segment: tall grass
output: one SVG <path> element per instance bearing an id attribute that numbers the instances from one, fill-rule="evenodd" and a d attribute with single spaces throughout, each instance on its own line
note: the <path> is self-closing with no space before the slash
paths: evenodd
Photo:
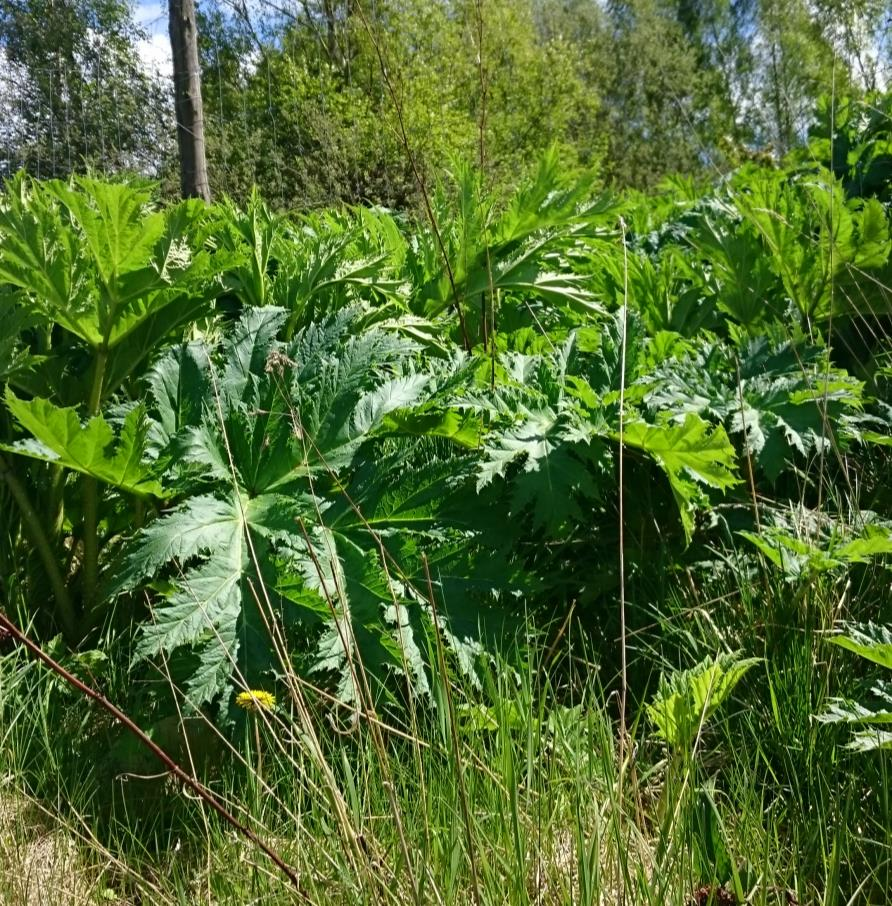
<path id="1" fill-rule="evenodd" d="M 762 657 L 729 704 L 699 733 L 696 747 L 680 756 L 668 754 L 643 717 L 631 723 L 631 750 L 620 802 L 614 677 L 600 677 L 580 626 L 528 640 L 510 655 L 482 663 L 477 685 L 437 657 L 429 701 L 415 701 L 401 725 L 394 713 L 339 709 L 318 690 L 302 686 L 300 700 L 281 700 L 275 711 L 246 712 L 241 726 L 225 739 L 206 721 L 184 715 L 156 728 L 156 737 L 296 869 L 302 888 L 296 892 L 267 861 L 125 741 L 119 730 L 61 685 L 57 678 L 13 650 L 0 659 L 0 758 L 5 800 L 22 804 L 14 821 L 5 815 L 0 833 L 0 890 L 24 891 L 29 854 L 51 828 L 66 844 L 45 850 L 65 876 L 85 879 L 75 891 L 35 900 L 32 893 L 6 893 L 7 902 L 33 902 L 210 903 L 403 903 L 682 904 L 707 901 L 721 883 L 740 903 L 885 903 L 890 885 L 890 812 L 887 755 L 856 756 L 843 750 L 843 731 L 814 722 L 829 696 L 847 690 L 857 678 L 823 637 L 839 613 L 839 581 L 822 578 L 796 589 L 771 576 L 763 583 L 740 570 L 690 591 L 669 593 L 652 609 L 659 623 L 633 635 L 631 715 L 641 714 L 655 657 L 665 669 L 688 665 L 702 654 L 734 649 Z M 110 662 L 94 676 L 109 698 L 133 696 L 126 665 Z M 88 676 L 96 667 L 83 662 L 68 665 Z M 43 815 L 37 823 L 20 818 L 37 807 Z M 875 576 L 860 581 L 862 590 L 877 589 Z"/>

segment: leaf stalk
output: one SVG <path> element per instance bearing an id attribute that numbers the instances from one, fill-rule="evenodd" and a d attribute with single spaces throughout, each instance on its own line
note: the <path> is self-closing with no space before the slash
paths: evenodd
<path id="1" fill-rule="evenodd" d="M 85 477 L 83 484 L 83 598 L 85 610 L 89 610 L 95 602 L 98 580 L 98 562 L 99 554 L 98 521 L 99 488 L 97 480 L 92 477 Z M 103 344 L 97 349 L 94 365 L 94 374 L 88 404 L 88 416 L 92 418 L 98 415 L 101 404 L 108 354 L 107 346 Z"/>
<path id="2" fill-rule="evenodd" d="M 66 638 L 71 642 L 77 641 L 76 619 L 71 599 L 59 568 L 58 562 L 51 544 L 44 530 L 44 526 L 26 491 L 4 457 L 0 455 L 0 476 L 7 486 L 20 511 L 24 525 L 37 551 L 51 585 L 55 601 L 55 614 Z"/>

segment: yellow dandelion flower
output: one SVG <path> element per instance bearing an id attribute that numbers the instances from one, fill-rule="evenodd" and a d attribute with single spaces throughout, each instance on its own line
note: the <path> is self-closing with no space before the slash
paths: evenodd
<path id="1" fill-rule="evenodd" d="M 276 705 L 276 700 L 274 695 L 268 691 L 260 690 L 248 690 L 237 695 L 235 701 L 238 706 L 250 711 L 258 711 L 263 710 L 270 711 L 274 709 Z"/>

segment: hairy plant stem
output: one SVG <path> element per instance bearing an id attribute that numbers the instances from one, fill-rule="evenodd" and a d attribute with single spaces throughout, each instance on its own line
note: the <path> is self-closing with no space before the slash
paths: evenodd
<path id="1" fill-rule="evenodd" d="M 62 536 L 64 521 L 64 499 L 65 469 L 58 465 L 50 465 L 51 475 L 51 482 L 48 511 L 49 518 L 48 523 L 50 527 L 50 537 L 55 544 Z"/>
<path id="2" fill-rule="evenodd" d="M 52 587 L 55 605 L 55 614 L 67 640 L 72 643 L 76 641 L 76 619 L 71 599 L 59 568 L 59 564 L 52 546 L 44 530 L 44 524 L 34 507 L 26 491 L 12 470 L 4 457 L 0 454 L 0 476 L 7 486 L 21 513 L 23 523 L 36 549 Z"/>
<path id="3" fill-rule="evenodd" d="M 83 559 L 82 563 L 83 577 L 83 602 L 85 611 L 89 611 L 95 601 L 98 582 L 98 557 L 99 553 L 98 530 L 98 502 L 99 490 L 97 480 L 91 477 L 85 477 L 83 481 L 83 515 L 82 524 L 83 546 Z"/>
<path id="4" fill-rule="evenodd" d="M 95 602 L 98 579 L 98 562 L 99 552 L 98 529 L 98 508 L 99 488 L 97 480 L 91 477 L 85 477 L 83 481 L 83 518 L 82 522 L 83 542 L 83 594 L 84 610 L 89 611 Z M 94 367 L 94 374 L 88 404 L 88 416 L 92 418 L 98 414 L 100 408 L 108 354 L 107 347 L 103 344 L 97 349 Z"/>
<path id="5" fill-rule="evenodd" d="M 91 418 L 98 414 L 102 402 L 103 392 L 108 356 L 108 346 L 104 343 L 96 349 L 96 353 L 93 376 L 88 404 L 88 413 Z"/>

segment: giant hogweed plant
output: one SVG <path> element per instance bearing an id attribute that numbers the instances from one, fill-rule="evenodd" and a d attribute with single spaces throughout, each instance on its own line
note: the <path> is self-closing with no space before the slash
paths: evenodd
<path id="1" fill-rule="evenodd" d="M 604 497 L 604 485 L 613 483 L 612 465 L 620 438 L 620 387 L 621 344 L 634 345 L 634 318 L 625 319 L 621 311 L 596 331 L 574 331 L 554 352 L 532 355 L 511 352 L 503 357 L 503 374 L 494 393 L 475 397 L 480 409 L 491 408 L 503 418 L 503 428 L 489 433 L 483 443 L 483 459 L 479 471 L 478 488 L 498 478 L 510 478 L 510 509 L 518 514 L 530 504 L 548 502 L 547 511 L 533 511 L 534 525 L 560 529 L 568 518 L 582 516 L 581 499 L 593 503 Z M 722 427 L 712 427 L 697 415 L 689 413 L 680 424 L 673 424 L 666 411 L 651 419 L 630 392 L 623 416 L 622 442 L 626 447 L 651 459 L 664 474 L 675 501 L 688 541 L 693 530 L 693 511 L 706 500 L 702 489 L 726 490 L 736 484 L 734 452 Z M 626 357 L 627 379 L 635 375 L 635 348 Z"/>
<path id="2" fill-rule="evenodd" d="M 492 204 L 468 170 L 437 200 L 449 269 L 432 234 L 386 212 L 359 210 L 288 220 L 270 213 L 255 196 L 244 210 L 186 205 L 159 212 L 144 189 L 98 184 L 14 184 L 0 219 L 4 232 L 0 370 L 6 383 L 4 480 L 43 563 L 55 564 L 56 623 L 76 642 L 118 601 L 117 612 L 144 617 L 137 657 L 171 659 L 196 705 L 215 699 L 234 681 L 277 671 L 276 627 L 289 636 L 299 668 L 331 676 L 343 697 L 356 696 L 355 656 L 359 652 L 382 695 L 400 673 L 425 688 L 427 639 L 435 610 L 459 660 L 470 665 L 481 629 L 531 605 L 607 591 L 616 545 L 616 464 L 621 440 L 637 493 L 626 495 L 626 518 L 658 534 L 644 544 L 692 541 L 699 513 L 740 484 L 739 467 L 750 456 L 771 481 L 824 451 L 864 439 L 872 424 L 859 422 L 863 387 L 795 335 L 785 346 L 702 334 L 730 313 L 732 294 L 707 302 L 709 317 L 701 320 L 696 273 L 682 242 L 716 205 L 689 205 L 685 230 L 675 238 L 673 274 L 633 265 L 644 246 L 629 252 L 629 312 L 604 313 L 623 298 L 596 295 L 608 284 L 590 275 L 594 263 L 612 263 L 614 291 L 622 282 L 623 249 L 610 204 L 593 202 L 546 160 L 536 177 L 503 205 Z M 466 352 L 453 305 L 456 293 L 478 341 Z M 190 339 L 185 329 L 211 312 L 208 302 L 219 290 L 221 306 Z M 741 270 L 717 263 L 717 286 Z M 626 362 L 624 408 L 619 411 L 622 359 Z M 592 577 L 591 558 L 606 564 Z"/>
<path id="3" fill-rule="evenodd" d="M 831 700 L 826 710 L 816 717 L 822 723 L 843 723 L 855 728 L 848 745 L 850 749 L 863 752 L 892 748 L 892 732 L 889 728 L 892 723 L 892 683 L 886 679 L 877 679 L 861 702 L 838 698 Z M 870 622 L 843 625 L 838 633 L 829 637 L 830 642 L 887 671 L 892 670 L 892 632 L 888 626 Z"/>
<path id="4" fill-rule="evenodd" d="M 887 210 L 877 198 L 849 197 L 842 182 L 832 173 L 819 167 L 770 170 L 749 166 L 737 171 L 721 190 L 703 189 L 696 200 L 674 186 L 667 193 L 673 204 L 648 204 L 630 213 L 628 273 L 624 273 L 625 263 L 614 247 L 597 245 L 590 266 L 596 298 L 619 304 L 626 288 L 652 333 L 667 329 L 691 339 L 707 330 L 732 338 L 741 332 L 753 338 L 780 322 L 791 336 L 803 332 L 815 343 L 833 323 L 836 334 L 842 328 L 863 340 L 882 336 L 881 322 L 890 312 L 889 264 L 892 241 Z"/>
<path id="5" fill-rule="evenodd" d="M 282 334 L 289 338 L 299 329 L 349 306 L 367 323 L 405 314 L 406 279 L 401 273 L 407 242 L 393 216 L 383 210 L 362 208 L 354 210 L 310 213 L 292 219 L 271 211 L 255 191 L 242 210 L 227 200 L 220 207 L 214 241 L 233 258 L 222 276 L 225 289 L 244 307 L 279 306 L 289 312 Z"/>
<path id="6" fill-rule="evenodd" d="M 892 98 L 880 92 L 872 92 L 863 97 L 853 98 L 825 96 L 819 100 L 814 121 L 809 131 L 808 149 L 794 155 L 794 160 L 804 171 L 813 170 L 817 161 L 831 171 L 841 182 L 848 198 L 865 198 L 876 197 L 886 203 L 889 199 L 889 176 L 892 171 L 892 135 L 889 124 Z"/>
<path id="7" fill-rule="evenodd" d="M 432 237 L 424 233 L 419 243 L 405 233 L 406 226 L 382 211 L 308 217 L 294 224 L 269 213 L 255 196 L 243 212 L 231 206 L 208 210 L 192 202 L 166 210 L 154 209 L 148 189 L 83 180 L 75 184 L 16 182 L 4 197 L 2 273 L 4 298 L 2 360 L 8 418 L 2 474 L 55 593 L 55 621 L 73 643 L 87 635 L 108 610 L 99 595 L 98 575 L 129 529 L 178 496 L 161 458 L 148 461 L 158 426 L 149 420 L 136 382 L 148 359 L 209 310 L 208 301 L 221 290 L 243 307 L 279 302 L 288 315 L 276 328 L 283 338 L 293 338 L 328 314 L 351 306 L 352 332 L 357 336 L 376 321 L 392 336 L 414 337 L 451 362 L 452 350 L 437 335 L 437 321 L 448 313 L 435 297 L 449 269 L 465 304 L 478 290 L 485 257 L 488 290 L 530 300 L 545 296 L 554 304 L 588 299 L 564 252 L 580 240 L 593 215 L 584 202 L 586 187 L 567 184 L 552 161 L 498 213 L 487 211 L 486 249 L 470 247 L 475 231 L 469 218 L 458 240 L 449 239 L 449 264 L 429 254 Z M 454 411 L 444 419 L 430 407 L 416 418 L 397 419 L 400 431 L 407 436 L 474 437 L 468 410 Z M 461 174 L 459 194 L 482 210 L 479 188 L 469 171 Z M 205 322 L 213 337 L 227 323 L 219 320 Z"/>
<path id="8" fill-rule="evenodd" d="M 413 288 L 409 304 L 413 313 L 434 319 L 456 305 L 463 310 L 474 342 L 486 344 L 490 332 L 500 328 L 501 309 L 506 306 L 523 324 L 536 325 L 536 319 L 528 304 L 533 301 L 563 320 L 574 313 L 585 318 L 602 311 L 587 285 L 589 281 L 580 265 L 587 248 L 601 236 L 615 235 L 618 206 L 608 194 L 593 196 L 594 176 L 590 174 L 571 180 L 561 171 L 557 149 L 545 153 L 535 173 L 502 204 L 485 190 L 480 175 L 470 166 L 456 165 L 451 184 L 442 186 L 433 203 L 443 245 L 442 250 L 430 229 L 419 229 L 416 240 L 407 246 L 406 266 Z"/>
<path id="9" fill-rule="evenodd" d="M 863 383 L 831 364 L 827 348 L 772 339 L 765 335 L 738 343 L 703 340 L 673 347 L 673 353 L 654 366 L 641 381 L 646 384 L 645 405 L 652 414 L 672 412 L 677 420 L 692 412 L 723 426 L 737 443 L 740 457 L 751 463 L 756 475 L 774 483 L 781 476 L 815 461 L 823 453 L 831 463 L 857 443 L 874 437 L 887 426 L 880 415 L 866 413 Z"/>
<path id="10" fill-rule="evenodd" d="M 576 329 L 552 349 L 502 353 L 493 391 L 486 366 L 476 385 L 457 389 L 452 406 L 481 413 L 486 422 L 475 472 L 480 511 L 503 513 L 500 555 L 517 557 L 537 584 L 535 599 L 553 611 L 556 601 L 602 608 L 615 592 L 618 509 L 617 465 L 621 441 L 630 481 L 626 488 L 625 519 L 640 526 L 627 550 L 629 568 L 652 557 L 656 546 L 664 553 L 680 552 L 695 534 L 697 518 L 712 502 L 738 484 L 735 452 L 723 430 L 692 414 L 677 425 L 664 413 L 653 419 L 641 404 L 641 393 L 631 389 L 625 396 L 621 439 L 619 393 L 624 326 L 628 331 L 626 361 L 628 385 L 632 387 L 639 366 L 635 349 L 642 341 L 635 317 L 618 314 L 596 329 Z"/>
<path id="11" fill-rule="evenodd" d="M 427 637 L 436 613 L 459 661 L 469 667 L 487 629 L 510 620 L 510 600 L 531 586 L 523 525 L 557 534 L 571 521 L 592 525 L 586 501 L 612 494 L 600 459 L 618 442 L 615 391 L 603 383 L 611 353 L 580 354 L 573 334 L 555 354 L 507 356 L 500 366 L 498 390 L 490 392 L 487 359 L 460 355 L 448 362 L 422 357 L 417 348 L 379 326 L 355 331 L 356 311 L 347 310 L 279 341 L 288 312 L 270 307 L 248 310 L 223 345 L 187 344 L 168 351 L 149 374 L 149 448 L 173 506 L 143 530 L 109 572 L 112 598 L 150 585 L 156 590 L 150 616 L 140 632 L 137 657 L 167 656 L 195 706 L 217 698 L 233 681 L 254 682 L 278 670 L 271 626 L 303 639 L 298 668 L 331 676 L 341 697 L 355 698 L 359 659 L 377 694 L 387 694 L 399 674 L 423 691 L 428 688 Z M 733 452 L 723 432 L 692 416 L 681 426 L 648 424 L 629 414 L 624 442 L 651 458 L 665 473 L 688 531 L 700 484 L 720 490 L 734 485 Z M 505 530 L 505 508 L 519 527 Z"/>
<path id="12" fill-rule="evenodd" d="M 162 494 L 160 485 L 148 477 L 144 462 L 146 426 L 144 409 L 138 404 L 119 416 L 116 404 L 133 390 L 132 382 L 159 345 L 208 312 L 214 289 L 202 235 L 203 208 L 194 201 L 159 209 L 147 188 L 80 179 L 71 184 L 17 179 L 9 183 L 0 202 L 1 365 L 9 420 L 0 429 L 0 473 L 21 518 L 11 540 L 21 531 L 32 543 L 54 599 L 56 625 L 74 642 L 88 634 L 97 612 L 99 575 L 104 545 L 130 522 L 120 511 L 139 512 Z M 40 579 L 35 576 L 31 598 L 40 600 Z"/>
<path id="13" fill-rule="evenodd" d="M 487 191 L 474 168 L 457 163 L 449 179 L 442 182 L 432 201 L 437 228 L 376 208 L 303 215 L 293 221 L 270 212 L 255 194 L 242 211 L 228 204 L 217 238 L 219 245 L 239 255 L 240 263 L 225 274 L 225 284 L 242 305 L 274 304 L 289 310 L 285 336 L 348 305 L 360 309 L 363 324 L 377 323 L 415 339 L 442 355 L 448 355 L 452 344 L 485 345 L 494 331 L 581 323 L 602 311 L 589 288 L 590 279 L 579 265 L 591 244 L 615 233 L 616 202 L 605 194 L 593 198 L 593 176 L 570 179 L 561 169 L 556 151 L 545 154 L 534 174 L 503 201 Z"/>
<path id="14" fill-rule="evenodd" d="M 892 249 L 888 219 L 882 204 L 876 199 L 848 199 L 841 183 L 831 173 L 821 171 L 791 179 L 787 174 L 763 174 L 747 183 L 734 199 L 744 221 L 757 231 L 774 272 L 781 282 L 785 298 L 795 306 L 805 327 L 811 331 L 834 317 L 872 319 L 889 312 L 889 301 L 881 282 L 870 281 L 869 274 L 885 267 Z"/>
<path id="15" fill-rule="evenodd" d="M 248 309 L 223 344 L 189 343 L 166 352 L 150 373 L 148 433 L 158 475 L 169 490 L 173 506 L 140 533 L 110 573 L 109 595 L 118 596 L 152 581 L 164 581 L 136 647 L 138 659 L 166 653 L 177 671 L 185 662 L 186 689 L 193 706 L 212 700 L 236 677 L 256 681 L 276 669 L 275 626 L 305 639 L 304 667 L 335 676 L 342 697 L 356 697 L 356 657 L 382 693 L 389 673 L 408 673 L 425 689 L 423 623 L 431 617 L 420 567 L 421 552 L 443 570 L 449 550 L 470 585 L 475 573 L 471 550 L 476 533 L 470 520 L 454 517 L 455 497 L 469 475 L 468 457 L 461 452 L 467 437 L 448 430 L 448 415 L 436 423 L 436 377 L 418 368 L 415 348 L 383 329 L 354 330 L 355 309 L 298 330 L 289 341 L 277 340 L 289 318 L 282 308 Z M 451 434 L 456 454 L 411 435 Z"/>

